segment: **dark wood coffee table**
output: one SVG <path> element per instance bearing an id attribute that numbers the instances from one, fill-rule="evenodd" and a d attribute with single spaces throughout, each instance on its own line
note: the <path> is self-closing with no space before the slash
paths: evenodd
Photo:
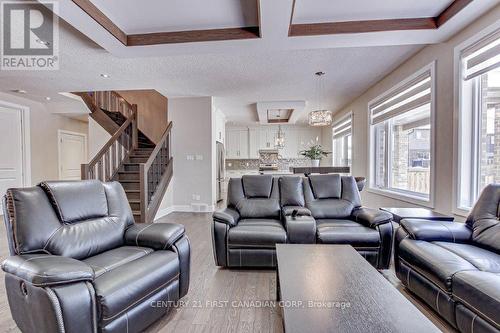
<path id="1" fill-rule="evenodd" d="M 327 245 L 277 244 L 277 293 L 283 305 L 283 323 L 286 332 L 424 332 L 441 332 L 388 281 L 358 253 L 350 245 Z"/>
<path id="2" fill-rule="evenodd" d="M 393 215 L 393 219 L 396 223 L 400 223 L 401 219 L 420 219 L 440 221 L 453 221 L 455 217 L 451 216 L 442 214 L 426 208 L 381 208 L 379 209 L 390 213 Z"/>

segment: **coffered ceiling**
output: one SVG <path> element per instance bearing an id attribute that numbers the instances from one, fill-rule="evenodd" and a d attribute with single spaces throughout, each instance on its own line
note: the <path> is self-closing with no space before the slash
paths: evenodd
<path id="1" fill-rule="evenodd" d="M 281 50 L 423 44 L 442 42 L 483 13 L 497 4 L 497 0 L 386 0 L 382 1 L 364 0 L 203 0 L 152 0 L 139 2 L 134 0 L 60 0 L 59 5 L 61 17 L 111 53 L 123 57 L 152 56 L 179 54 L 236 52 L 246 52 L 258 50 Z"/>

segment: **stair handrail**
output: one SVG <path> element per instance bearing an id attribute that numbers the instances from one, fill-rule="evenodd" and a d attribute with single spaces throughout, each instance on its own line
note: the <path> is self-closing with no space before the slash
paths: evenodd
<path id="1" fill-rule="evenodd" d="M 99 108 L 106 111 L 114 112 L 118 112 L 127 118 L 131 116 L 135 108 L 133 104 L 129 103 L 122 95 L 115 91 L 94 91 L 88 92 L 75 93 L 82 98 L 87 105 L 92 104 L 91 111 L 95 111 L 95 108 Z"/>
<path id="2" fill-rule="evenodd" d="M 121 165 L 128 157 L 133 149 L 137 149 L 138 143 L 137 114 L 137 110 L 134 109 L 131 115 L 119 128 L 99 151 L 93 159 L 89 163 L 81 165 L 81 176 L 82 180 L 87 179 L 98 179 L 102 181 L 109 181 L 115 176 Z"/>
<path id="3" fill-rule="evenodd" d="M 163 193 L 171 178 L 173 173 L 173 160 L 171 152 L 171 131 L 173 124 L 170 121 L 161 138 L 145 163 L 140 163 L 140 196 L 141 222 L 151 222 L 154 217 L 153 215 L 159 207 L 162 198 L 157 193 Z"/>

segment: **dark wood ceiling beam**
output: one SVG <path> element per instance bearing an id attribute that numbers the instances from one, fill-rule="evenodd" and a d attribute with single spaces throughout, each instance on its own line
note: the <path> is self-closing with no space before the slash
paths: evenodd
<path id="1" fill-rule="evenodd" d="M 126 46 L 138 46 L 162 44 L 182 43 L 215 41 L 245 39 L 260 38 L 260 2 L 257 0 L 257 11 L 259 26 L 236 28 L 210 29 L 206 30 L 196 30 L 172 32 L 164 32 L 128 35 L 123 31 L 110 19 L 89 0 L 71 0 L 80 8 L 119 41 Z"/>
<path id="2" fill-rule="evenodd" d="M 435 18 L 436 22 L 436 24 L 438 28 L 444 24 L 458 13 L 474 0 L 455 0 L 439 15 Z"/>
<path id="3" fill-rule="evenodd" d="M 259 27 L 244 27 L 242 28 L 231 28 L 219 29 L 167 32 L 139 34 L 128 35 L 127 42 L 127 46 L 138 46 L 164 44 L 199 42 L 245 39 L 260 38 L 260 31 Z"/>
<path id="4" fill-rule="evenodd" d="M 309 36 L 334 34 L 357 33 L 388 31 L 401 30 L 419 30 L 436 29 L 436 23 L 434 18 L 417 18 L 413 19 L 399 19 L 377 20 L 355 21 L 319 23 L 305 24 L 292 24 L 290 28 L 289 36 Z"/>
<path id="5" fill-rule="evenodd" d="M 89 0 L 71 0 L 100 25 L 122 43 L 122 44 L 127 45 L 127 35 L 113 22 L 101 11 Z"/>
<path id="6" fill-rule="evenodd" d="M 419 18 L 393 19 L 354 21 L 318 23 L 292 24 L 295 7 L 295 0 L 293 2 L 292 14 L 289 32 L 289 36 L 310 36 L 323 35 L 372 32 L 413 30 L 429 30 L 438 28 L 448 21 L 474 0 L 455 0 L 442 12 L 437 17 Z"/>

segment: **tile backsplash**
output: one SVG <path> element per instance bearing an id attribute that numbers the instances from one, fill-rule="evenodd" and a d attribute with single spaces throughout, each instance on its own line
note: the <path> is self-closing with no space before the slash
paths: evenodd
<path id="1" fill-rule="evenodd" d="M 260 161 L 257 159 L 226 159 L 226 170 L 258 170 Z M 279 170 L 286 170 L 288 171 L 291 166 L 301 167 L 305 167 L 310 166 L 310 160 L 302 158 L 291 158 L 287 159 L 278 159 L 278 164 Z"/>

